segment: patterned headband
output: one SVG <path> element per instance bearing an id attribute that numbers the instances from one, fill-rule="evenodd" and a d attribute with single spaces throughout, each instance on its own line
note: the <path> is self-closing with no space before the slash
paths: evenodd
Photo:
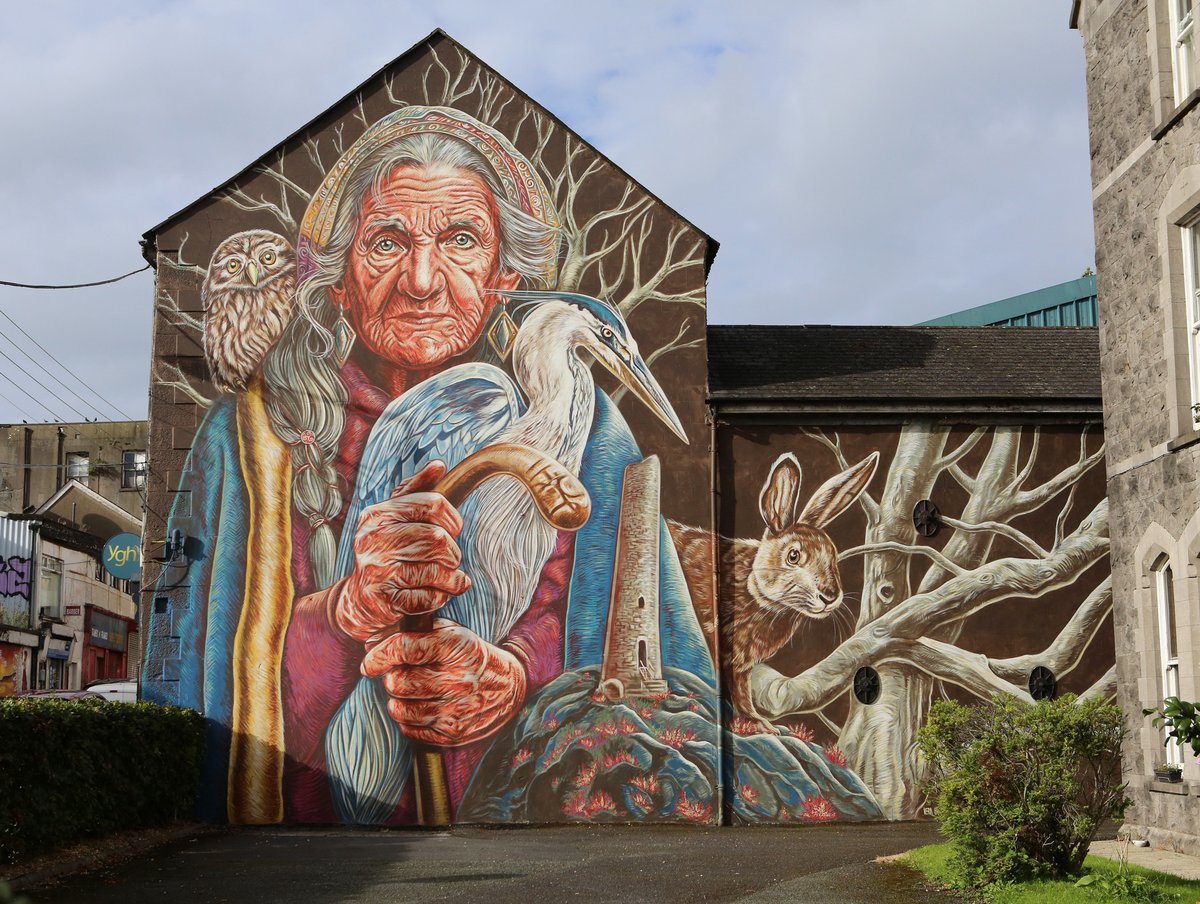
<path id="1" fill-rule="evenodd" d="M 500 133 L 462 112 L 444 107 L 409 106 L 397 110 L 373 124 L 339 159 L 330 170 L 310 202 L 301 225 L 298 247 L 300 280 L 307 279 L 316 267 L 309 254 L 313 246 L 320 248 L 326 246 L 332 232 L 337 211 L 346 185 L 363 162 L 380 148 L 413 134 L 440 134 L 464 142 L 486 160 L 503 188 L 508 201 L 544 224 L 557 228 L 559 221 L 545 184 L 527 159 Z"/>

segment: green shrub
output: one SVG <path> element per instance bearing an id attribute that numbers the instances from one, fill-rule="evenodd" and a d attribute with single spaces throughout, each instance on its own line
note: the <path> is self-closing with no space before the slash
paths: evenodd
<path id="1" fill-rule="evenodd" d="M 1070 695 L 1030 705 L 1005 694 L 986 704 L 967 706 L 945 700 L 933 706 L 928 723 L 918 734 L 919 745 L 930 766 L 929 784 L 941 830 L 955 848 L 954 864 L 964 883 L 976 887 L 992 883 L 1078 875 L 1095 832 L 1106 818 L 1120 818 L 1126 804 L 1119 768 L 1119 750 L 1124 731 L 1120 707 L 1097 699 L 1078 701 Z"/>
<path id="2" fill-rule="evenodd" d="M 0 863 L 46 850 L 86 836 L 122 829 L 166 824 L 192 815 L 198 786 L 204 734 L 204 718 L 194 711 L 146 703 L 126 704 L 103 701 L 18 698 L 0 700 Z"/>

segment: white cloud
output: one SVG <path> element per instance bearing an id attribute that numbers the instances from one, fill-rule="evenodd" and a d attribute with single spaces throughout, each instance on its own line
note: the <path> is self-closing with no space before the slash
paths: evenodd
<path id="1" fill-rule="evenodd" d="M 774 322 L 912 322 L 1072 278 L 1093 260 L 1083 62 L 1079 36 L 1066 28 L 1067 3 L 1024 0 L 968 5 L 958 0 L 859 0 L 733 4 L 723 2 L 487 3 L 362 2 L 351 7 L 303 0 L 256 3 L 145 0 L 121 5 L 42 2 L 9 10 L 0 43 L 0 78 L 6 86 L 6 141 L 0 147 L 3 262 L 0 279 L 71 283 L 138 267 L 140 233 L 212 188 L 439 25 L 574 127 L 628 172 L 723 244 L 710 283 L 710 319 Z M 104 289 L 38 293 L 0 288 L 0 307 L 125 411 L 145 414 L 152 281 L 147 274 Z M 16 406 L 46 414 L 0 384 L 0 420 L 21 420 Z M 57 415 L 75 416 L 54 400 L 45 399 Z M 0 372 L 24 380 L 2 359 Z"/>

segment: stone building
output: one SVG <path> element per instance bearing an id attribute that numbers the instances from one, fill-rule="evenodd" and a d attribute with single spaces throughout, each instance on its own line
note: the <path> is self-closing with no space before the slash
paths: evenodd
<path id="1" fill-rule="evenodd" d="M 1196 570 L 1200 546 L 1200 126 L 1195 0 L 1074 0 L 1069 22 L 1082 36 L 1086 59 L 1108 486 L 1112 512 L 1112 559 L 1119 696 L 1131 729 L 1122 757 L 1133 803 L 1126 824 L 1155 843 L 1200 853 L 1200 810 L 1191 799 L 1200 791 L 1200 768 L 1185 751 L 1164 745 L 1164 735 L 1140 715 L 1170 694 L 1193 700 L 1200 695 L 1200 586 Z M 1183 783 L 1160 783 L 1153 778 L 1156 763 L 1183 763 Z"/>
<path id="2" fill-rule="evenodd" d="M 143 516 L 143 494 L 146 483 L 148 438 L 146 421 L 11 424 L 0 426 L 0 511 L 20 512 L 45 502 L 70 480 L 76 480 L 140 520 Z"/>

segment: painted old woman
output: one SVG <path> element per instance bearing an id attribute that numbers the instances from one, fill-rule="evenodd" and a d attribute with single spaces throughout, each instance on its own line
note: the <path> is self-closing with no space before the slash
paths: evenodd
<path id="1" fill-rule="evenodd" d="M 435 612 L 469 585 L 458 551 L 461 514 L 433 489 L 445 468 L 437 462 L 422 469 L 351 524 L 347 514 L 370 429 L 390 402 L 452 365 L 491 356 L 504 290 L 553 288 L 560 234 L 554 205 L 534 167 L 501 134 L 460 112 L 445 108 L 404 107 L 376 123 L 336 162 L 313 197 L 297 238 L 297 312 L 246 390 L 222 396 L 209 411 L 192 447 L 169 526 L 199 540 L 205 553 L 158 588 L 143 679 L 144 697 L 201 709 L 210 726 L 201 815 L 238 822 L 414 822 L 412 783 L 380 783 L 375 773 L 397 755 L 396 740 L 437 741 L 444 749 L 450 797 L 459 801 L 489 743 L 533 692 L 565 670 L 600 662 L 611 582 L 622 469 L 642 456 L 615 406 L 599 390 L 579 476 L 593 498 L 593 516 L 580 532 L 560 534 L 528 606 L 503 637 L 488 640 L 460 625 L 419 633 L 371 650 L 363 640 L 392 629 L 406 612 Z M 712 685 L 715 677 L 665 529 L 660 540 L 663 660 Z M 373 675 L 420 669 L 421 699 L 362 692 L 365 658 Z M 337 543 L 349 531 L 356 563 L 344 577 L 337 572 Z"/>

